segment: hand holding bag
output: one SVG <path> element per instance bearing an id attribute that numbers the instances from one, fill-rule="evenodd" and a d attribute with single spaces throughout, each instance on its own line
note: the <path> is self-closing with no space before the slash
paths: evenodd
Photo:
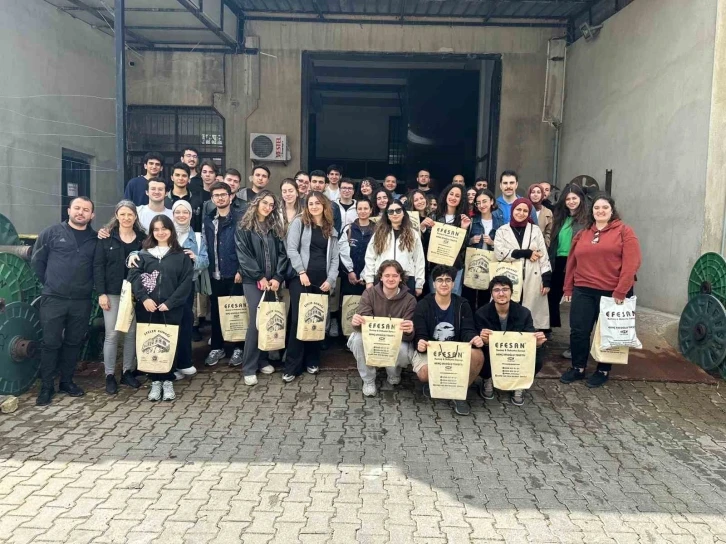
<path id="1" fill-rule="evenodd" d="M 614 298 L 602 296 L 600 300 L 600 312 L 599 316 L 601 341 L 600 348 L 605 350 L 620 346 L 642 349 L 642 345 L 636 334 L 636 297 L 626 298 L 622 304 L 617 304 Z"/>

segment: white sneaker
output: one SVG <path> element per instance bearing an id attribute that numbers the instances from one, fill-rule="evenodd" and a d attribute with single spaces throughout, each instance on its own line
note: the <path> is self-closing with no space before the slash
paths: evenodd
<path id="1" fill-rule="evenodd" d="M 173 384 L 173 382 L 168 380 L 163 382 L 162 386 L 163 392 L 163 401 L 171 401 L 175 399 L 175 394 Z"/>
<path id="2" fill-rule="evenodd" d="M 330 326 L 329 335 L 331 338 L 335 338 L 339 336 L 339 330 L 337 318 L 332 317 L 334 318 L 331 318 Z"/>
<path id="3" fill-rule="evenodd" d="M 174 372 L 175 380 L 176 381 L 180 381 L 184 379 L 185 377 L 185 375 L 181 373 L 182 372 L 178 370 Z"/>
<path id="4" fill-rule="evenodd" d="M 399 376 L 388 375 L 387 380 L 390 385 L 395 386 L 400 384 L 401 382 L 401 377 Z"/>
<path id="5" fill-rule="evenodd" d="M 205 360 L 204 364 L 207 366 L 215 366 L 219 361 L 225 357 L 225 351 L 222 349 L 218 349 L 216 350 L 212 350 L 208 355 Z"/>
<path id="6" fill-rule="evenodd" d="M 186 377 L 190 377 L 195 375 L 199 372 L 197 370 L 193 365 L 192 367 L 181 369 L 177 372 L 179 372 Z"/>
<path id="7" fill-rule="evenodd" d="M 362 391 L 363 395 L 368 397 L 372 397 L 376 395 L 377 391 L 375 383 L 365 382 L 363 384 Z"/>
<path id="8" fill-rule="evenodd" d="M 250 386 L 257 385 L 258 381 L 257 376 L 255 375 L 251 375 L 247 376 L 244 376 L 244 384 Z"/>
<path id="9" fill-rule="evenodd" d="M 306 369 L 309 374 L 317 374 L 319 371 L 319 367 L 315 366 L 311 367 L 310 366 L 306 368 Z"/>
<path id="10" fill-rule="evenodd" d="M 289 383 L 293 381 L 294 381 L 295 377 L 294 375 L 287 374 L 283 374 L 282 379 L 284 382 Z"/>
<path id="11" fill-rule="evenodd" d="M 151 401 L 157 401 L 161 400 L 162 396 L 162 381 L 152 381 L 151 388 L 147 398 Z"/>
<path id="12" fill-rule="evenodd" d="M 275 370 L 274 366 L 268 364 L 260 369 L 260 372 L 267 375 L 272 374 L 276 371 Z"/>
<path id="13" fill-rule="evenodd" d="M 233 352 L 233 354 L 229 361 L 229 365 L 233 367 L 235 367 L 241 365 L 243 361 L 243 352 L 240 348 L 235 348 Z"/>

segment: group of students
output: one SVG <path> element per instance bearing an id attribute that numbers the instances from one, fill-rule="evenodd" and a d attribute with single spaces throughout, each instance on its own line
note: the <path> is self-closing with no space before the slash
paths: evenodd
<path id="1" fill-rule="evenodd" d="M 218 297 L 244 295 L 250 312 L 246 340 L 233 344 L 229 364 L 241 367 L 246 385 L 257 384 L 257 373 L 273 374 L 279 354 L 258 350 L 257 305 L 268 293 L 287 287 L 290 297 L 282 380 L 289 383 L 304 372 L 318 373 L 322 341 L 301 341 L 296 336 L 301 293 L 362 295 L 347 345 L 357 360 L 364 396 L 376 395 L 376 368 L 366 365 L 360 329 L 367 317 L 401 317 L 403 340 L 396 367 L 388 368 L 388 383 L 397 385 L 402 367 L 411 364 L 427 395 L 427 346 L 429 341 L 458 341 L 471 343 L 470 385 L 481 375 L 480 394 L 487 400 L 494 396 L 486 346 L 491 331 L 535 332 L 538 348 L 545 344 L 553 326 L 559 326 L 559 302 L 571 300 L 571 339 L 572 367 L 560 378 L 565 384 L 585 377 L 590 334 L 597 318 L 600 296 L 612 296 L 620 302 L 632 291 L 641 256 L 635 233 L 620 220 L 611 197 L 599 194 L 589 202 L 578 186 L 568 186 L 555 206 L 548 201 L 549 185 L 531 185 L 527 199 L 517 196 L 517 173 L 505 170 L 500 177 L 501 197 L 495 198 L 482 179 L 469 191 L 457 178 L 434 198 L 428 171 L 419 171 L 416 189 L 397 195 L 397 178 L 388 175 L 381 186 L 371 177 L 354 184 L 334 165 L 324 171 L 302 172 L 281 182 L 280 198 L 266 188 L 271 174 L 264 165 L 253 168 L 248 188 L 240 190 L 241 174 L 230 168 L 220 178 L 215 163 L 203 162 L 196 189 L 190 181 L 196 174 L 185 161 L 172 165 L 170 190 L 150 165 L 158 156 L 148 154 L 146 181 L 134 180 L 133 191 L 117 205 L 113 220 L 96 234 L 90 227 L 94 205 L 84 196 L 71 201 L 68 222 L 42 231 L 34 248 L 33 265 L 44 285 L 41 319 L 44 326 L 50 321 L 51 302 L 83 300 L 84 313 L 94 290 L 104 314 L 106 329 L 104 352 L 107 393 L 117 393 L 115 366 L 120 333 L 114 331 L 123 281 L 130 282 L 136 302 L 135 321 L 125 335 L 121 384 L 140 387 L 135 371 L 135 323 L 160 323 L 180 326 L 174 366 L 169 373 L 150 375 L 149 400 L 174 400 L 174 381 L 197 373 L 191 359 L 192 339 L 198 334 L 199 298 L 209 295 L 212 331 L 206 366 L 214 366 L 227 356 L 219 312 Z M 77 397 L 84 393 L 71 379 L 80 342 L 78 338 L 45 337 L 38 405 L 49 404 L 54 393 L 53 378 L 60 371 L 59 389 Z M 486 292 L 462 287 L 466 247 L 490 249 L 498 261 L 524 262 L 522 300 L 514 302 L 512 280 L 495 276 Z M 426 257 L 432 229 L 439 222 L 468 230 L 453 266 L 434 265 Z M 88 278 L 71 296 L 49 271 L 65 265 L 76 278 Z M 331 307 L 325 323 L 330 336 L 339 336 L 340 309 Z M 610 365 L 600 364 L 587 381 L 592 388 L 606 382 Z M 452 401 L 457 414 L 470 413 L 467 401 Z M 71 315 L 56 319 L 55 328 L 69 327 Z M 523 391 L 512 391 L 511 402 L 522 405 Z M 147 203 L 140 200 L 138 188 L 145 182 Z M 536 371 L 542 366 L 538 352 Z"/>

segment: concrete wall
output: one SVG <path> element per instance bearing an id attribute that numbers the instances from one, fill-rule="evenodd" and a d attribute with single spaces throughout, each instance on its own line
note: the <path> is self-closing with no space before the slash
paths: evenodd
<path id="1" fill-rule="evenodd" d="M 712 89 L 717 0 L 703 0 L 687 3 L 687 15 L 682 0 L 637 0 L 607 21 L 596 40 L 588 43 L 581 39 L 568 49 L 564 120 L 558 181 L 560 187 L 579 174 L 591 174 L 604 186 L 605 169 L 613 169 L 613 194 L 623 219 L 636 229 L 643 251 L 643 263 L 636 288 L 640 302 L 648 307 L 679 314 L 687 301 L 687 281 L 692 265 L 701 254 L 706 193 L 706 176 Z"/>
<path id="2" fill-rule="evenodd" d="M 246 22 L 246 36 L 258 36 L 262 55 L 241 55 L 224 57 L 206 54 L 181 54 L 147 53 L 128 73 L 128 104 L 215 105 L 227 119 L 227 163 L 249 172 L 251 164 L 247 158 L 247 137 L 250 132 L 274 132 L 287 134 L 293 158 L 285 165 L 274 165 L 272 175 L 274 181 L 293 175 L 300 167 L 302 92 L 302 52 L 307 51 L 421 53 L 455 53 L 503 54 L 503 85 L 498 163 L 499 169 L 512 168 L 519 170 L 524 186 L 536 180 L 549 178 L 552 168 L 553 130 L 547 125 L 540 122 L 546 63 L 547 39 L 562 32 L 556 29 L 524 28 L 410 26 L 264 22 Z M 234 123 L 223 113 L 225 108 L 236 115 Z M 188 89 L 190 80 L 201 82 Z"/>
<path id="3" fill-rule="evenodd" d="M 19 232 L 34 233 L 61 219 L 61 152 L 66 148 L 92 156 L 91 197 L 97 204 L 97 225 L 111 215 L 122 189 L 115 186 L 115 117 L 113 100 L 51 96 L 27 98 L 32 95 L 66 95 L 77 94 L 111 98 L 115 97 L 114 52 L 112 39 L 41 1 L 3 0 L 3 17 L 6 22 L 0 35 L 0 71 L 5 75 L 0 81 L 0 191 L 0 212 L 9 217 Z M 100 130 L 94 130 L 77 125 L 85 125 Z"/>

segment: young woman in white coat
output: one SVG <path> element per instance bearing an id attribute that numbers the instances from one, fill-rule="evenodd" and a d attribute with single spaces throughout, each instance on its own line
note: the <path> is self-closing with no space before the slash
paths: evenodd
<path id="1" fill-rule="evenodd" d="M 413 227 L 409 216 L 399 200 L 391 200 L 388 204 L 377 224 L 371 241 L 366 251 L 363 275 L 367 288 L 373 287 L 376 272 L 384 261 L 392 259 L 398 261 L 404 269 L 408 278 L 407 285 L 410 291 L 417 296 L 421 295 L 425 279 L 425 259 L 420 234 Z"/>
<path id="2" fill-rule="evenodd" d="M 532 203 L 527 198 L 518 198 L 513 202 L 510 223 L 503 226 L 497 231 L 494 241 L 494 254 L 497 261 L 512 262 L 522 259 L 524 273 L 521 304 L 531 311 L 535 329 L 544 330 L 549 329 L 549 311 L 547 295 L 549 291 L 552 273 L 547 250 L 543 233 L 531 220 Z"/>

